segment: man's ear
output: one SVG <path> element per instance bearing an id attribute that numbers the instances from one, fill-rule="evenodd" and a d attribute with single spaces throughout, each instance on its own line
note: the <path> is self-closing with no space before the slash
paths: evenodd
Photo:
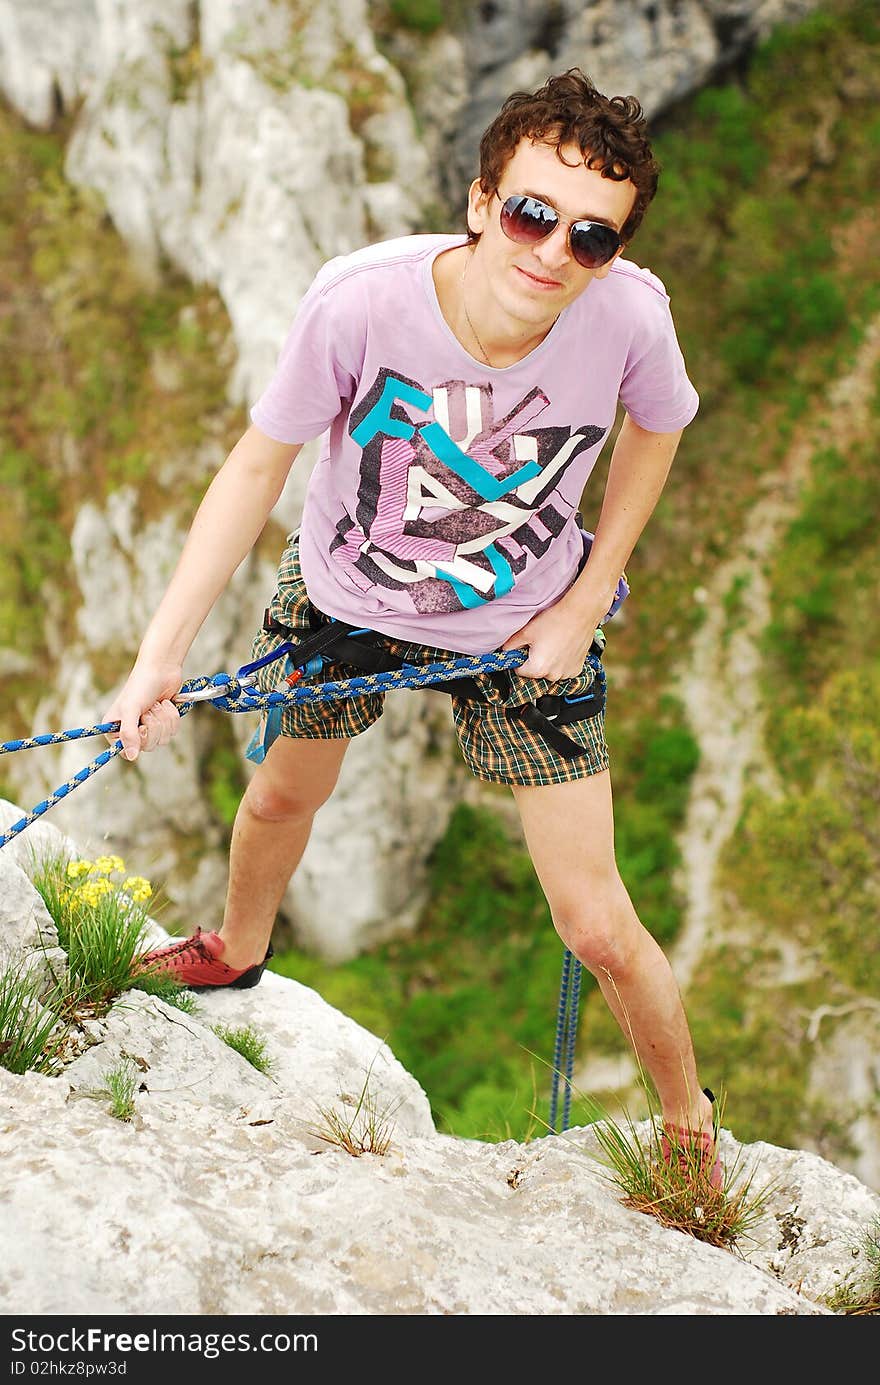
<path id="1" fill-rule="evenodd" d="M 467 205 L 467 223 L 470 230 L 477 235 L 481 234 L 486 228 L 488 213 L 488 205 L 492 195 L 484 192 L 479 178 L 473 180 L 469 187 Z"/>

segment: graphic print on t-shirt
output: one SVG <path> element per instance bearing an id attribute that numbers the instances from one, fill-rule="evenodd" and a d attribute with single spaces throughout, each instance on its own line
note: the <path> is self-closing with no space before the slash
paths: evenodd
<path id="1" fill-rule="evenodd" d="M 356 514 L 340 516 L 330 553 L 354 584 L 366 591 L 373 587 L 406 591 L 418 612 L 439 613 L 474 607 L 508 593 L 531 562 L 540 557 L 569 520 L 576 506 L 558 494 L 561 478 L 578 455 L 601 441 L 607 429 L 599 425 L 534 427 L 550 400 L 540 387 L 533 388 L 502 419 L 495 421 L 492 384 L 472 385 L 453 379 L 426 391 L 420 384 L 384 368 L 350 417 L 348 432 L 361 451 Z"/>

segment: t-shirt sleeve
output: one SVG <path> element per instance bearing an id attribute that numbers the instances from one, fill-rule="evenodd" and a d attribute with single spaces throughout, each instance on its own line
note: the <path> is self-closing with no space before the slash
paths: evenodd
<path id="1" fill-rule="evenodd" d="M 692 421 L 699 407 L 699 396 L 688 375 L 666 296 L 650 290 L 651 298 L 637 334 L 631 346 L 619 393 L 620 401 L 633 421 L 650 432 L 675 432 Z"/>
<path id="2" fill-rule="evenodd" d="M 280 353 L 272 378 L 249 412 L 253 422 L 270 437 L 283 443 L 303 443 L 321 435 L 353 397 L 363 358 L 363 329 L 358 310 L 359 295 L 356 288 L 334 276 L 332 260 L 316 277 L 300 303 Z"/>

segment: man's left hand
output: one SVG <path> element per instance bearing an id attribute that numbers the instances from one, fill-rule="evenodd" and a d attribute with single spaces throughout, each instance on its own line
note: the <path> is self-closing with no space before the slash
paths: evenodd
<path id="1" fill-rule="evenodd" d="M 566 605 L 564 599 L 534 616 L 504 643 L 502 651 L 528 647 L 529 659 L 512 671 L 521 676 L 555 681 L 580 676 L 593 639 L 595 630 L 605 613 L 604 609 L 597 612 L 595 620 L 585 622 L 582 608 L 576 615 Z"/>

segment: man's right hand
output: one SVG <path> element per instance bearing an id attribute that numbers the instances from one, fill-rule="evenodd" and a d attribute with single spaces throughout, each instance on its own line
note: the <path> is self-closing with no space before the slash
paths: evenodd
<path id="1" fill-rule="evenodd" d="M 180 712 L 171 699 L 180 691 L 183 680 L 182 667 L 169 661 L 138 659 L 124 686 L 102 717 L 103 721 L 121 721 L 119 735 L 109 734 L 106 739 L 113 745 L 117 738 L 122 740 L 124 758 L 135 761 L 141 751 L 150 751 L 168 743 L 177 732 L 180 722 Z"/>

